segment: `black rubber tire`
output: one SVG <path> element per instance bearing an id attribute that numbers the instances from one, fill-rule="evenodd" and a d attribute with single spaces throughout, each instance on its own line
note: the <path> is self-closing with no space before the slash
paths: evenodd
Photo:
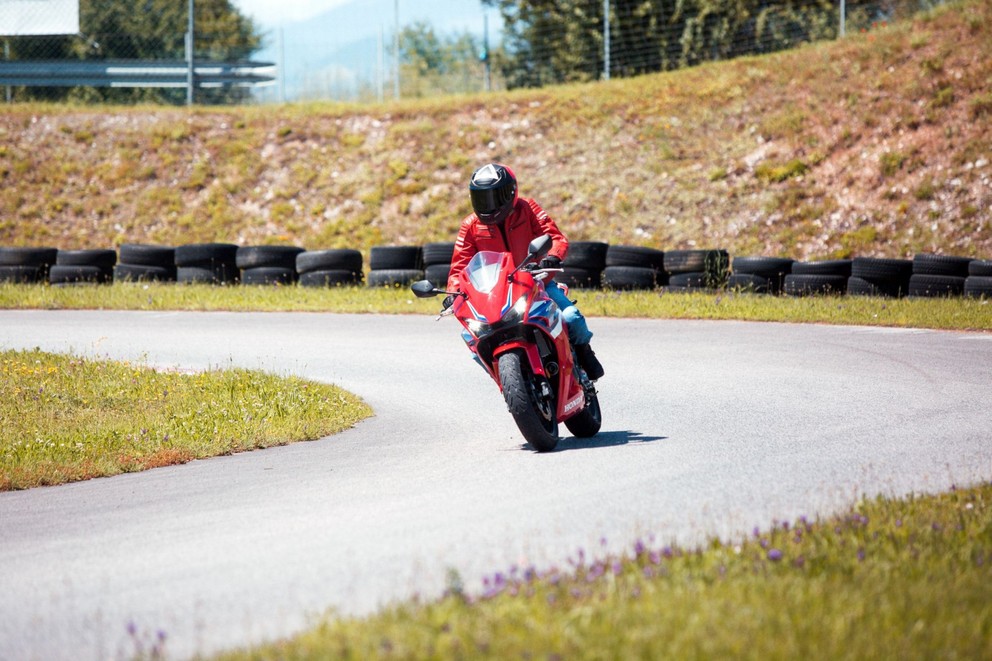
<path id="1" fill-rule="evenodd" d="M 968 276 L 968 268 L 972 258 L 932 254 L 916 254 L 913 260 L 913 275 L 950 276 L 964 278 Z"/>
<path id="2" fill-rule="evenodd" d="M 370 271 L 367 277 L 367 285 L 370 287 L 395 287 L 397 288 L 406 287 L 417 281 L 424 279 L 424 273 L 422 270 L 410 269 L 382 269 Z"/>
<path id="3" fill-rule="evenodd" d="M 623 266 L 645 268 L 649 268 L 659 271 L 664 271 L 664 251 L 644 247 L 617 245 L 610 245 L 606 251 L 605 267 L 619 267 Z"/>
<path id="4" fill-rule="evenodd" d="M 193 266 L 177 267 L 177 282 L 187 284 L 206 284 L 225 285 L 236 284 L 240 278 L 240 272 L 233 263 L 222 263 L 214 267 Z"/>
<path id="5" fill-rule="evenodd" d="M 299 274 L 321 271 L 346 271 L 360 273 L 363 269 L 363 258 L 361 252 L 351 249 L 328 249 L 330 250 L 310 251 L 303 252 L 296 256 L 295 267 Z"/>
<path id="6" fill-rule="evenodd" d="M 175 268 L 175 248 L 170 246 L 142 244 L 122 244 L 119 248 L 119 256 L 118 263 L 141 266 L 148 266 L 170 268 Z"/>
<path id="7" fill-rule="evenodd" d="M 847 289 L 848 276 L 840 275 L 798 274 L 793 273 L 785 277 L 783 288 L 783 293 L 793 296 L 844 294 Z"/>
<path id="8" fill-rule="evenodd" d="M 964 293 L 967 297 L 979 298 L 983 297 L 992 299 L 992 276 L 970 276 L 965 280 Z"/>
<path id="9" fill-rule="evenodd" d="M 603 287 L 616 290 L 649 290 L 658 287 L 658 270 L 648 267 L 626 266 L 606 266 L 602 273 L 601 282 Z"/>
<path id="10" fill-rule="evenodd" d="M 446 263 L 441 264 L 433 264 L 426 267 L 424 271 L 425 279 L 432 283 L 437 288 L 443 289 L 447 286 L 447 282 L 450 274 L 450 265 Z"/>
<path id="11" fill-rule="evenodd" d="M 92 265 L 53 265 L 49 271 L 49 282 L 54 285 L 89 283 L 103 284 L 112 282 L 113 273 L 111 268 Z"/>
<path id="12" fill-rule="evenodd" d="M 297 256 L 304 252 L 303 248 L 294 246 L 274 245 L 263 245 L 261 246 L 247 246 L 241 247 L 236 251 L 235 263 L 238 268 L 243 270 L 265 268 L 289 269 L 295 272 Z"/>
<path id="13" fill-rule="evenodd" d="M 113 272 L 113 278 L 115 282 L 175 282 L 177 278 L 177 272 L 174 266 L 169 267 L 161 266 L 119 263 L 115 266 Z"/>
<path id="14" fill-rule="evenodd" d="M 203 243 L 177 246 L 175 250 L 175 263 L 177 267 L 191 267 L 212 268 L 217 265 L 229 264 L 233 266 L 235 262 L 238 246 L 234 244 L 222 243 Z"/>
<path id="15" fill-rule="evenodd" d="M 423 265 L 426 267 L 437 265 L 447 265 L 451 263 L 455 246 L 454 242 L 425 243 L 421 250 Z"/>
<path id="16" fill-rule="evenodd" d="M 963 295 L 966 277 L 919 274 L 914 274 L 910 279 L 908 293 L 909 297 L 957 297 Z"/>
<path id="17" fill-rule="evenodd" d="M 300 274 L 299 279 L 299 285 L 306 287 L 324 287 L 347 286 L 361 285 L 363 281 L 362 273 L 353 271 L 338 269 L 332 269 L 330 270 L 318 270 Z"/>
<path id="18" fill-rule="evenodd" d="M 371 271 L 404 271 L 421 270 L 421 247 L 405 246 L 376 246 L 371 248 L 369 264 Z"/>
<path id="19" fill-rule="evenodd" d="M 82 250 L 62 250 L 58 251 L 56 265 L 63 266 L 92 266 L 107 270 L 111 270 L 117 262 L 117 255 L 116 251 L 109 249 L 86 249 Z"/>
<path id="20" fill-rule="evenodd" d="M 968 273 L 969 276 L 987 277 L 992 277 L 992 260 L 974 260 L 969 264 Z"/>
<path id="21" fill-rule="evenodd" d="M 686 273 L 678 273 L 671 276 L 665 289 L 670 292 L 682 292 L 706 290 L 712 288 L 708 286 L 708 274 L 704 272 L 690 272 Z"/>
<path id="22" fill-rule="evenodd" d="M 594 241 L 578 241 L 570 242 L 567 254 L 563 266 L 597 272 L 601 272 L 605 267 L 606 255 L 609 247 L 607 243 Z"/>
<path id="23" fill-rule="evenodd" d="M 729 265 L 729 253 L 722 249 L 707 249 L 705 250 L 681 250 L 667 251 L 664 258 L 665 270 L 671 274 L 680 274 L 704 272 L 717 273 L 725 272 Z"/>
<path id="24" fill-rule="evenodd" d="M 794 260 L 785 258 L 758 256 L 742 256 L 733 258 L 732 267 L 732 274 L 747 274 L 756 275 L 768 279 L 778 279 L 780 284 L 783 277 L 791 273 Z"/>
<path id="25" fill-rule="evenodd" d="M 40 247 L 0 247 L 0 266 L 14 266 L 47 267 L 56 264 L 58 251 L 56 248 Z"/>
<path id="26" fill-rule="evenodd" d="M 830 260 L 807 262 L 795 262 L 792 266 L 791 275 L 813 275 L 850 277 L 852 269 L 852 260 L 848 259 Z"/>
<path id="27" fill-rule="evenodd" d="M 770 279 L 759 275 L 747 273 L 733 273 L 729 278 L 726 286 L 728 290 L 732 290 L 741 292 L 762 294 L 773 293 L 777 293 L 778 289 L 772 290 L 773 283 L 777 283 L 777 280 Z"/>
<path id="28" fill-rule="evenodd" d="M 908 287 L 908 282 L 913 270 L 913 261 L 905 259 L 870 258 L 855 257 L 852 263 L 852 276 L 867 280 L 876 284 L 887 283 L 902 285 L 904 292 Z"/>
<path id="29" fill-rule="evenodd" d="M 594 436 L 600 431 L 602 423 L 602 416 L 597 394 L 593 391 L 591 394 L 587 393 L 585 406 L 581 412 L 570 418 L 564 421 L 565 426 L 575 437 L 582 438 L 589 438 Z"/>
<path id="30" fill-rule="evenodd" d="M 511 351 L 501 355 L 498 360 L 498 370 L 500 382 L 506 404 L 522 435 L 538 452 L 549 452 L 554 450 L 559 440 L 558 427 L 556 416 L 556 405 L 554 401 L 543 401 L 537 392 L 538 387 L 534 378 L 524 366 L 525 362 L 519 353 Z"/>
<path id="31" fill-rule="evenodd" d="M 555 280 L 560 283 L 566 285 L 571 288 L 582 289 L 595 289 L 601 287 L 601 272 L 577 267 L 563 266 L 564 272 L 555 274 Z"/>
<path id="32" fill-rule="evenodd" d="M 296 271 L 292 268 L 266 266 L 243 269 L 241 275 L 241 285 L 291 285 L 295 283 L 297 279 Z"/>
<path id="33" fill-rule="evenodd" d="M 847 294 L 852 295 L 898 298 L 906 295 L 908 288 L 908 280 L 905 286 L 900 283 L 895 283 L 883 281 L 875 281 L 869 280 L 856 276 L 852 276 L 848 279 L 847 286 Z"/>
<path id="34" fill-rule="evenodd" d="M 47 271 L 47 267 L 19 265 L 19 266 L 6 266 L 0 266 L 0 283 L 27 284 L 31 284 L 45 281 L 44 275 Z"/>

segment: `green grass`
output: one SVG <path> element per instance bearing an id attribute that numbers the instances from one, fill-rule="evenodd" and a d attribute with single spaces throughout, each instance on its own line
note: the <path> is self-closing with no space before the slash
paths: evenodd
<path id="1" fill-rule="evenodd" d="M 154 370 L 144 366 L 110 361 L 97 361 L 36 351 L 0 351 L 0 491 L 58 484 L 184 462 L 196 459 L 318 438 L 347 429 L 372 413 L 358 398 L 334 386 L 241 369 L 188 373 Z"/>
<path id="2" fill-rule="evenodd" d="M 576 558 L 567 570 L 517 568 L 485 578 L 484 594 L 465 594 L 459 576 L 451 574 L 447 596 L 431 603 L 405 602 L 364 618 L 326 616 L 314 629 L 286 641 L 223 655 L 221 659 L 721 659 L 876 659 L 991 658 L 992 649 L 992 483 L 946 494 L 862 502 L 846 514 L 817 521 L 802 519 L 732 542 L 713 541 L 702 548 L 690 549 L 638 542 L 623 557 Z"/>
<path id="3" fill-rule="evenodd" d="M 653 291 L 619 292 L 575 289 L 572 293 L 585 315 L 593 317 L 737 320 L 777 322 L 861 325 L 992 331 L 992 307 L 988 300 L 957 298 L 912 299 L 887 299 L 867 297 L 825 296 L 797 298 L 724 292 L 681 294 Z M 325 288 L 285 287 L 221 287 L 202 285 L 178 286 L 171 284 L 116 284 L 108 286 L 70 287 L 0 284 L 0 309 L 74 309 L 275 311 L 408 314 L 432 314 L 440 308 L 439 299 L 416 299 L 408 289 L 353 287 Z"/>

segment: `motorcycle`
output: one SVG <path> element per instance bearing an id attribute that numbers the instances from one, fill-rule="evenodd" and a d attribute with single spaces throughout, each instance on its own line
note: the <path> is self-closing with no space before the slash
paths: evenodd
<path id="1" fill-rule="evenodd" d="M 450 294 L 454 301 L 437 318 L 454 315 L 464 328 L 462 336 L 468 347 L 500 388 L 509 411 L 524 438 L 539 452 L 550 452 L 558 445 L 560 421 L 575 437 L 592 437 L 600 431 L 601 412 L 595 386 L 578 363 L 560 309 L 547 295 L 543 281 L 559 269 L 538 268 L 537 263 L 551 248 L 552 238 L 545 235 L 531 241 L 526 259 L 515 268 L 511 253 L 479 251 L 460 274 L 463 291 L 449 292 L 436 288 L 427 280 L 414 283 L 411 288 L 418 299 Z"/>

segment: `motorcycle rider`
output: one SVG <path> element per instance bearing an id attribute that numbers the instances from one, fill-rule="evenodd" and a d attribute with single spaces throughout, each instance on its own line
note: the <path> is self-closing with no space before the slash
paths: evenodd
<path id="1" fill-rule="evenodd" d="M 527 255 L 529 243 L 535 238 L 546 234 L 551 236 L 553 243 L 549 253 L 540 261 L 539 268 L 559 268 L 567 254 L 568 241 L 551 217 L 532 199 L 519 197 L 516 177 L 509 167 L 494 162 L 478 168 L 472 175 L 469 186 L 473 212 L 463 220 L 456 240 L 447 287 L 448 291 L 461 291 L 459 279 L 461 272 L 477 252 L 485 250 L 511 253 L 517 266 Z M 544 282 L 547 293 L 561 311 L 580 365 L 592 381 L 604 376 L 604 369 L 590 346 L 592 335 L 584 316 L 553 280 L 549 277 Z M 450 294 L 444 302 L 445 309 L 454 302 Z"/>

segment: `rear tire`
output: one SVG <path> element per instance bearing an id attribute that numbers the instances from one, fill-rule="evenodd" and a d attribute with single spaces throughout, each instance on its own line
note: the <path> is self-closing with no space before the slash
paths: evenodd
<path id="1" fill-rule="evenodd" d="M 547 398 L 541 395 L 541 391 L 539 378 L 531 374 L 529 369 L 525 370 L 520 354 L 511 351 L 500 356 L 498 363 L 500 381 L 507 406 L 524 438 L 539 452 L 549 452 L 555 449 L 559 439 L 554 397 Z"/>
<path id="2" fill-rule="evenodd" d="M 598 395 L 593 390 L 591 394 L 587 394 L 587 398 L 585 406 L 582 411 L 571 418 L 567 419 L 564 423 L 566 427 L 575 437 L 582 438 L 587 438 L 595 436 L 600 430 L 602 422 L 601 411 L 598 399 Z"/>

